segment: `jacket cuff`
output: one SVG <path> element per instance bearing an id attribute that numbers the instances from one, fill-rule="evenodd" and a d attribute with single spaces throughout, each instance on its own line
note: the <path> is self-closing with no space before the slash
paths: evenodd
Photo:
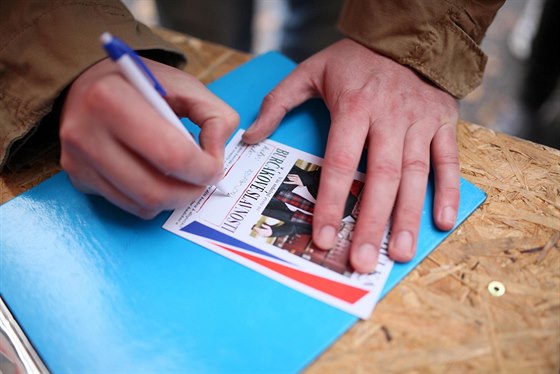
<path id="1" fill-rule="evenodd" d="M 487 59 L 479 45 L 487 29 L 504 0 L 487 0 L 483 6 L 467 0 L 458 1 L 396 0 L 349 0 L 345 3 L 338 26 L 340 30 L 348 37 L 371 49 L 413 69 L 442 89 L 459 99 L 464 97 L 481 83 Z"/>
<path id="2" fill-rule="evenodd" d="M 25 2 L 14 1 L 6 16 L 8 20 L 0 25 L 0 171 L 6 162 L 10 148 L 16 142 L 18 147 L 33 133 L 37 125 L 52 109 L 55 100 L 68 85 L 87 68 L 107 56 L 98 41 L 102 32 L 108 31 L 124 40 L 134 49 L 151 58 L 180 68 L 186 61 L 181 51 L 152 33 L 149 28 L 135 20 L 126 7 L 118 2 L 106 0 L 88 2 L 79 1 L 44 2 L 41 6 L 31 7 Z"/>

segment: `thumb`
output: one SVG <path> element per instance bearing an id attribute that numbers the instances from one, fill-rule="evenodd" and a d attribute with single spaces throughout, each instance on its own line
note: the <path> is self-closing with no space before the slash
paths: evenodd
<path id="1" fill-rule="evenodd" d="M 308 69 L 304 63 L 302 63 L 273 89 L 263 100 L 258 117 L 255 121 L 243 135 L 243 141 L 250 144 L 256 143 L 269 136 L 276 128 L 286 114 L 295 107 L 312 97 L 316 96 L 316 92 L 311 77 L 312 71 Z"/>

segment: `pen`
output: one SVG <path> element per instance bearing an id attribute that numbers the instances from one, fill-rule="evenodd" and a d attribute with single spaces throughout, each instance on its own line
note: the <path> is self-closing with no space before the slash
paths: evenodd
<path id="1" fill-rule="evenodd" d="M 122 41 L 106 32 L 101 35 L 101 41 L 105 50 L 109 56 L 119 67 L 121 71 L 129 81 L 145 98 L 153 107 L 160 114 L 170 123 L 182 132 L 191 143 L 199 149 L 199 146 L 191 135 L 186 129 L 180 120 L 163 98 L 166 94 L 166 92 L 136 53 Z M 222 180 L 215 185 L 217 190 L 228 196 L 230 195 Z"/>

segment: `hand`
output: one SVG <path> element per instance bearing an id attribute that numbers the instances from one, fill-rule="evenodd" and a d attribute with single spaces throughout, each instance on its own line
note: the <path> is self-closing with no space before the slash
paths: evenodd
<path id="1" fill-rule="evenodd" d="M 146 219 L 152 218 L 162 211 L 179 207 L 191 201 L 202 193 L 205 186 L 216 183 L 222 177 L 224 144 L 239 122 L 237 113 L 212 94 L 195 78 L 177 69 L 149 60 L 144 60 L 149 67 L 168 92 L 167 100 L 178 115 L 188 117 L 201 126 L 200 141 L 202 150 L 191 143 L 181 131 L 165 121 L 141 95 L 121 74 L 113 62 L 105 59 L 88 69 L 71 85 L 63 107 L 60 128 L 61 150 L 61 164 L 76 187 L 84 192 L 103 196 L 122 209 Z"/>
<path id="2" fill-rule="evenodd" d="M 435 174 L 434 220 L 440 229 L 449 230 L 454 226 L 459 199 L 459 166 L 456 140 L 457 106 L 455 100 L 448 94 L 435 87 L 409 69 L 349 39 L 345 39 L 334 44 L 303 62 L 264 99 L 259 116 L 244 136 L 244 142 L 255 143 L 272 133 L 286 113 L 310 97 L 321 96 L 331 113 L 331 123 L 313 222 L 313 239 L 318 248 L 329 249 L 334 245 L 346 198 L 363 149 L 368 148 L 366 178 L 360 212 L 353 238 L 350 260 L 356 271 L 366 273 L 374 270 L 385 225 L 392 212 L 392 234 L 389 246 L 389 254 L 395 261 L 408 261 L 414 256 L 419 225 L 430 167 L 430 153 Z"/>
<path id="3" fill-rule="evenodd" d="M 297 185 L 295 186 L 302 187 L 303 185 L 303 183 L 299 175 L 295 174 L 288 174 L 287 176 L 287 180 L 284 181 L 285 184 L 292 185 Z"/>

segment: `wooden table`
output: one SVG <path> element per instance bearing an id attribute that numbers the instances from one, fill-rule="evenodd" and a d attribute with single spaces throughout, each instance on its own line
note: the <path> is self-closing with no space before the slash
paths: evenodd
<path id="1" fill-rule="evenodd" d="M 308 373 L 340 372 L 345 373 L 399 372 L 495 372 L 512 373 L 519 372 L 558 373 L 560 369 L 560 151 L 507 136 L 466 122 L 460 122 L 458 134 L 462 176 L 488 193 L 487 201 L 379 304 L 370 320 L 358 322 L 307 369 Z M 168 31 L 157 30 L 163 37 L 183 48 L 190 60 L 185 70 L 207 84 L 252 57 L 227 48 Z M 5 202 L 42 181 L 59 170 L 57 152 L 52 152 L 17 172 L 5 172 L 0 177 L 1 202 Z M 502 297 L 489 284 L 495 280 L 506 288 Z"/>

